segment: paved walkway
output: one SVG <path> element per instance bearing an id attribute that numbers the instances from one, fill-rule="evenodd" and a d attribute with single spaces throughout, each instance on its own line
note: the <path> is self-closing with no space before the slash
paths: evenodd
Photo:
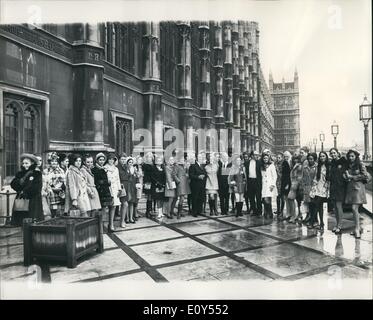
<path id="1" fill-rule="evenodd" d="M 357 240 L 349 234 L 352 226 L 352 213 L 345 213 L 344 233 L 338 237 L 330 231 L 334 226 L 334 218 L 330 216 L 325 217 L 327 229 L 323 234 L 305 227 L 247 215 L 237 218 L 233 216 L 213 216 L 205 215 L 197 217 L 186 216 L 180 219 L 166 219 L 158 221 L 143 217 L 135 224 L 130 224 L 126 230 L 104 235 L 104 253 L 84 259 L 74 270 L 60 265 L 41 265 L 42 280 L 46 282 L 98 282 L 140 280 L 151 282 L 171 282 L 176 280 L 189 281 L 254 280 L 283 280 L 296 281 L 302 279 L 325 279 L 333 267 L 341 268 L 345 279 L 363 279 L 372 280 L 372 219 L 362 213 L 362 223 L 364 230 L 361 240 Z M 20 228 L 0 228 L 0 269 L 2 281 L 26 281 L 32 275 L 30 269 L 23 267 L 23 253 L 22 234 Z"/>

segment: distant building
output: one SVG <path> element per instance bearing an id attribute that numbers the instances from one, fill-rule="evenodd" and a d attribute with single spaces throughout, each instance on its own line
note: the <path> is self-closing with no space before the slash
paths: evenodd
<path id="1" fill-rule="evenodd" d="M 280 83 L 276 83 L 273 81 L 272 74 L 269 75 L 269 90 L 272 96 L 274 103 L 274 122 L 275 152 L 282 152 L 286 150 L 293 152 L 298 148 L 300 148 L 300 123 L 299 119 L 300 117 L 299 98 L 298 75 L 297 71 L 294 72 L 294 82 L 285 82 L 284 77 Z"/>

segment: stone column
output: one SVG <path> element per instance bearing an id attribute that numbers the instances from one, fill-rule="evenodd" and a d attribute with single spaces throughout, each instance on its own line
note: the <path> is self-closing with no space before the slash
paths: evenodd
<path id="1" fill-rule="evenodd" d="M 161 96 L 160 87 L 161 83 L 160 76 L 159 49 L 160 28 L 159 23 L 153 22 L 147 22 L 145 25 L 145 33 L 143 36 L 143 42 L 145 62 L 144 75 L 145 92 L 144 93 L 144 108 L 145 112 L 144 117 L 144 127 L 150 131 L 152 135 L 151 145 L 143 147 L 148 151 L 159 153 L 163 151 L 163 119 L 161 103 Z"/>
<path id="2" fill-rule="evenodd" d="M 250 143 L 249 139 L 250 133 L 250 79 L 249 62 L 250 58 L 249 43 L 249 31 L 248 22 L 244 22 L 244 29 L 243 33 L 244 41 L 244 96 L 245 114 L 244 119 L 245 117 L 245 124 L 244 128 L 246 133 L 245 138 L 246 136 L 246 141 L 247 149 L 251 148 L 250 147 Z"/>
<path id="3" fill-rule="evenodd" d="M 105 135 L 104 128 L 104 124 L 105 118 L 103 102 L 103 81 L 104 69 L 102 64 L 103 56 L 103 48 L 99 46 L 99 28 L 98 24 L 88 25 L 90 24 L 75 24 L 73 31 L 74 37 L 73 58 L 74 65 L 73 70 L 73 138 L 75 142 L 74 149 L 81 152 L 106 150 L 105 141 L 108 142 L 108 136 Z"/>
<path id="4" fill-rule="evenodd" d="M 225 123 L 228 130 L 228 153 L 230 153 L 232 149 L 232 130 L 234 121 L 233 120 L 233 71 L 232 48 L 232 24 L 229 20 L 223 23 L 223 36 L 224 58 L 224 91 Z"/>
<path id="5" fill-rule="evenodd" d="M 234 129 L 240 129 L 240 108 L 239 75 L 239 47 L 238 43 L 239 39 L 238 27 L 238 23 L 234 21 L 232 31 L 232 39 L 233 61 L 233 103 L 234 125 Z"/>
<path id="6" fill-rule="evenodd" d="M 241 149 L 245 151 L 246 149 L 246 117 L 245 94 L 245 77 L 244 54 L 244 46 L 245 42 L 244 33 L 244 26 L 245 26 L 243 21 L 239 21 L 238 24 L 239 38 L 238 36 L 239 56 L 239 88 L 240 110 L 240 118 L 241 140 Z"/>
<path id="7" fill-rule="evenodd" d="M 181 111 L 180 120 L 181 125 L 184 135 L 185 152 L 193 152 L 194 148 L 193 125 L 193 113 L 191 91 L 191 32 L 190 23 L 186 21 L 178 21 L 177 25 L 179 37 L 179 45 L 177 57 L 177 61 L 179 85 L 178 96 L 179 107 Z"/>

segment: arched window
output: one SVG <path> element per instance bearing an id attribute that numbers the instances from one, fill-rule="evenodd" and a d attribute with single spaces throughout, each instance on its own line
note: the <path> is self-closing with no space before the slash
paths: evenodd
<path id="1" fill-rule="evenodd" d="M 30 104 L 31 105 L 27 105 L 24 111 L 23 116 L 24 114 L 23 121 L 24 152 L 29 153 L 34 153 L 37 151 L 36 148 L 36 131 L 37 127 L 36 125 L 37 115 L 37 111 L 35 110 L 35 106 Z"/>
<path id="2" fill-rule="evenodd" d="M 117 117 L 116 120 L 116 151 L 119 155 L 123 153 L 125 153 L 129 156 L 132 152 L 132 124 L 131 120 L 126 119 Z"/>
<path id="3" fill-rule="evenodd" d="M 19 154 L 18 150 L 19 136 L 19 122 L 20 118 L 19 114 L 20 108 L 16 103 L 10 103 L 5 107 L 4 120 L 4 136 L 5 158 L 5 177 L 10 176 L 14 176 L 17 170 L 18 166 L 18 160 Z"/>
<path id="4" fill-rule="evenodd" d="M 162 22 L 160 25 L 160 63 L 161 71 L 162 89 L 174 94 L 176 93 L 176 54 L 177 40 L 177 31 L 175 22 Z"/>

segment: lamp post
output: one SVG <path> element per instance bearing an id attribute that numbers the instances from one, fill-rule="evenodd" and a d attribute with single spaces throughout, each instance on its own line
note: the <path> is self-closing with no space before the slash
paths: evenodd
<path id="1" fill-rule="evenodd" d="M 335 122 L 337 121 L 334 121 L 331 127 L 331 134 L 333 135 L 334 139 L 334 148 L 337 148 L 337 136 L 339 133 L 339 125 Z"/>
<path id="2" fill-rule="evenodd" d="M 364 151 L 363 160 L 368 160 L 370 159 L 369 150 L 369 135 L 368 128 L 369 122 L 372 118 L 372 106 L 371 102 L 369 102 L 366 96 L 366 94 L 362 103 L 359 107 L 359 111 L 360 121 L 362 121 L 364 125 Z"/>
<path id="3" fill-rule="evenodd" d="M 322 131 L 319 136 L 321 143 L 321 151 L 325 151 L 324 150 L 323 144 L 325 140 L 325 135 Z"/>
<path id="4" fill-rule="evenodd" d="M 313 140 L 314 150 L 315 154 L 317 152 L 316 149 L 317 142 L 317 138 L 314 138 Z"/>

